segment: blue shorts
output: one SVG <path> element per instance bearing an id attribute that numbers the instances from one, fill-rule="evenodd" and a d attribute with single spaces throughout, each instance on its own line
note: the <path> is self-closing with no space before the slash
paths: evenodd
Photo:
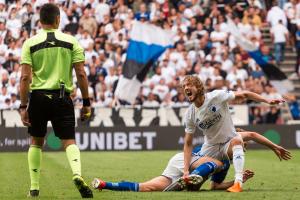
<path id="1" fill-rule="evenodd" d="M 230 167 L 230 161 L 228 160 L 222 160 L 223 166 L 220 172 L 218 172 L 212 175 L 211 180 L 212 181 L 218 183 L 222 183 L 225 179 L 227 174 Z"/>

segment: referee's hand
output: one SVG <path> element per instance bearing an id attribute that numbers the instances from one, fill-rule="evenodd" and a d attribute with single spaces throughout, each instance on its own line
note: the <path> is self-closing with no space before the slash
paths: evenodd
<path id="1" fill-rule="evenodd" d="M 22 122 L 24 126 L 29 126 L 27 127 L 31 126 L 31 124 L 29 120 L 29 117 L 27 109 L 20 109 L 20 113 Z"/>
<path id="2" fill-rule="evenodd" d="M 81 121 L 84 121 L 90 118 L 91 116 L 91 107 L 89 106 L 83 106 L 81 110 Z"/>

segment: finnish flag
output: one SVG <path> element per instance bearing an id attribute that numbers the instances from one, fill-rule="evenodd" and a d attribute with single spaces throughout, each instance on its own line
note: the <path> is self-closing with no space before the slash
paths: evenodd
<path id="1" fill-rule="evenodd" d="M 130 35 L 129 46 L 128 45 L 126 60 L 123 67 L 122 75 L 119 80 L 115 91 L 115 95 L 117 99 L 124 100 L 133 105 L 138 94 L 143 81 L 147 74 L 149 70 L 152 66 L 164 52 L 168 48 L 173 47 L 174 43 L 173 41 L 174 35 L 171 31 L 161 29 L 160 27 L 146 23 L 135 21 L 131 30 Z"/>

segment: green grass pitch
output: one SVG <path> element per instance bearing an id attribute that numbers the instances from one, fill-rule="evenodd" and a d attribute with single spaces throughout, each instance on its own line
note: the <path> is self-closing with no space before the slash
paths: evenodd
<path id="1" fill-rule="evenodd" d="M 279 161 L 273 152 L 265 150 L 256 151 L 252 150 L 248 150 L 246 154 L 246 161 L 245 168 L 255 170 L 255 177 L 244 185 L 244 192 L 236 194 L 229 193 L 222 191 L 179 192 L 170 192 L 166 193 L 158 192 L 147 193 L 104 191 L 94 191 L 94 199 L 155 199 L 220 199 L 224 200 L 228 199 L 257 200 L 255 199 L 274 200 L 286 200 L 291 199 L 296 200 L 300 200 L 300 151 L 292 151 L 293 158 L 289 161 Z M 126 180 L 139 182 L 144 181 L 161 174 L 171 156 L 174 155 L 175 151 L 154 151 L 150 152 L 82 152 L 82 169 L 85 180 L 89 182 L 95 177 L 100 177 L 105 180 L 114 181 Z M 40 199 L 81 199 L 79 193 L 75 188 L 71 180 L 72 175 L 64 152 L 44 153 L 43 158 L 40 191 Z M 28 199 L 26 196 L 29 186 L 29 179 L 26 153 L 0 153 L 0 199 Z M 233 180 L 233 167 L 231 167 L 227 180 Z M 204 184 L 203 189 L 208 189 L 208 183 Z"/>

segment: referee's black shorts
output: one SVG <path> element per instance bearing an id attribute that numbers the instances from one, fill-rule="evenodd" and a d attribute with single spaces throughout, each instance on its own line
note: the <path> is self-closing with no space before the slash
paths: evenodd
<path id="1" fill-rule="evenodd" d="M 33 90 L 31 94 L 30 99 L 28 110 L 29 118 L 31 125 L 28 130 L 29 134 L 34 137 L 45 137 L 47 130 L 47 125 L 48 121 L 51 121 L 52 125 L 55 135 L 61 139 L 75 139 L 75 118 L 73 102 L 68 93 L 65 94 L 64 98 L 59 98 L 59 90 Z"/>

